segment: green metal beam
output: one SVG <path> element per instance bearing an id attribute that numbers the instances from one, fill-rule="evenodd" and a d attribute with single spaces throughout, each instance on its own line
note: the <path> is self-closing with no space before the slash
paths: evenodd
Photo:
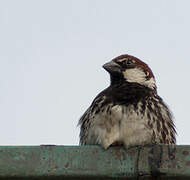
<path id="1" fill-rule="evenodd" d="M 74 179 L 78 178 L 87 179 L 171 179 L 190 179 L 190 146 L 168 146 L 164 145 L 137 147 L 131 148 L 127 150 L 121 147 L 113 147 L 105 150 L 97 146 L 54 146 L 45 145 L 41 146 L 0 146 L 0 179 Z"/>

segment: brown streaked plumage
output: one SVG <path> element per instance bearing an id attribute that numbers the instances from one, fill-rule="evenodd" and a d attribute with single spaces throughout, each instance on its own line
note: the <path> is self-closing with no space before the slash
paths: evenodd
<path id="1" fill-rule="evenodd" d="M 157 93 L 157 89 L 154 76 L 149 66 L 137 58 L 129 55 L 122 55 L 115 58 L 103 66 L 104 69 L 109 72 L 111 81 L 110 86 L 101 92 L 94 100 L 90 106 L 80 119 L 79 121 L 80 129 L 80 145 L 100 145 L 106 149 L 112 145 L 118 144 L 122 144 L 127 148 L 132 146 L 150 144 L 176 144 L 176 131 L 171 113 L 167 106 L 162 99 Z"/>

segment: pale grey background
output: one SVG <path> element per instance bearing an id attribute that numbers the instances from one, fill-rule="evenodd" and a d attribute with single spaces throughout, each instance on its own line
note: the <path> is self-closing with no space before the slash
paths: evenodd
<path id="1" fill-rule="evenodd" d="M 190 132 L 189 113 L 190 87 L 189 83 L 190 73 L 190 10 L 190 0 L 161 0 L 157 1 L 149 0 L 79 0 L 14 0 L 0 0 L 0 123 L 0 145 L 28 145 L 51 144 L 78 145 L 79 130 L 76 126 L 80 117 L 98 93 L 109 85 L 109 76 L 101 67 L 104 63 L 121 54 L 126 53 L 136 56 L 148 63 L 156 76 L 158 91 L 173 111 L 178 132 L 178 144 L 189 144 Z"/>

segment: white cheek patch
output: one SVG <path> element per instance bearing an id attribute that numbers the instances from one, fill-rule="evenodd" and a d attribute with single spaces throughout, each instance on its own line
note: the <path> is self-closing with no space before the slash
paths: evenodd
<path id="1" fill-rule="evenodd" d="M 152 89 L 156 88 L 155 79 L 153 77 L 148 80 L 147 80 L 145 72 L 138 68 L 135 68 L 131 69 L 127 69 L 127 70 L 123 72 L 125 79 L 129 82 L 135 82 L 146 86 Z"/>
<path id="2" fill-rule="evenodd" d="M 124 75 L 125 79 L 129 82 L 136 82 L 141 83 L 139 82 L 145 81 L 145 77 L 146 79 L 145 74 L 142 70 L 141 70 L 137 68 L 132 68 L 134 69 L 128 69 L 122 73 L 124 73 Z"/>

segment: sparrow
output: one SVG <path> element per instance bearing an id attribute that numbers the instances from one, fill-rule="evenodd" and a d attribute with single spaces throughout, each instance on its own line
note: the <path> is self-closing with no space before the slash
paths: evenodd
<path id="1" fill-rule="evenodd" d="M 163 100 L 157 93 L 157 88 L 154 75 L 152 71 L 146 63 L 135 57 L 127 54 L 123 54 L 113 59 L 109 62 L 103 65 L 103 67 L 110 75 L 110 86 L 108 87 L 97 95 L 90 106 L 82 116 L 79 121 L 80 131 L 80 145 L 99 145 L 106 149 L 114 145 L 122 145 L 126 148 L 142 145 L 155 144 L 176 144 L 176 131 L 172 115 L 168 107 Z"/>

